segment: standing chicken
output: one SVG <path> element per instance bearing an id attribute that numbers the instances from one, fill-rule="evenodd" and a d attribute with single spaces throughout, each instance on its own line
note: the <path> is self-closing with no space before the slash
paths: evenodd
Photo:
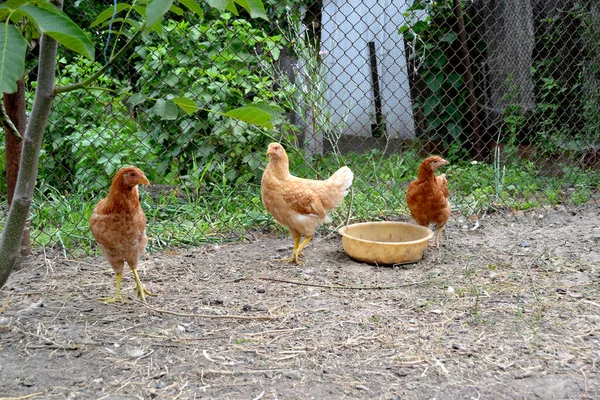
<path id="1" fill-rule="evenodd" d="M 151 295 L 144 287 L 139 278 L 136 268 L 147 243 L 146 228 L 146 218 L 139 201 L 138 184 L 150 184 L 142 170 L 132 166 L 120 168 L 114 176 L 108 196 L 99 202 L 91 215 L 89 224 L 92 232 L 103 254 L 116 274 L 116 292 L 114 297 L 104 298 L 105 302 L 125 301 L 121 291 L 121 280 L 125 260 L 132 270 L 136 284 L 136 292 L 143 302 L 146 302 L 145 295 Z"/>
<path id="2" fill-rule="evenodd" d="M 432 156 L 425 159 L 420 165 L 417 179 L 411 182 L 407 190 L 406 197 L 407 204 L 413 217 L 419 225 L 428 227 L 431 222 L 437 224 L 437 233 L 435 243 L 437 249 L 439 246 L 441 233 L 451 213 L 450 204 L 448 200 L 448 189 L 446 175 L 444 174 L 436 177 L 435 172 L 438 167 L 449 163 L 442 158 L 437 156 Z"/>
<path id="3" fill-rule="evenodd" d="M 261 187 L 262 202 L 275 219 L 289 230 L 294 240 L 294 248 L 291 257 L 285 261 L 300 263 L 300 256 L 304 248 L 310 241 L 314 235 L 317 227 L 324 222 L 330 222 L 329 215 L 331 211 L 342 203 L 353 180 L 353 172 L 345 166 L 336 171 L 328 180 L 313 180 L 296 177 L 290 174 L 288 157 L 284 148 L 278 143 L 271 143 L 268 147 L 267 154 L 270 158 L 262 176 Z M 305 239 L 300 243 L 302 235 Z"/>

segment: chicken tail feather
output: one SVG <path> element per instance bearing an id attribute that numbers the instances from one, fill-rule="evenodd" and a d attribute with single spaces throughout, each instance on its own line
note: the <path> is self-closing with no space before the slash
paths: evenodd
<path id="1" fill-rule="evenodd" d="M 344 195 L 345 195 L 352 184 L 353 180 L 353 173 L 348 166 L 344 166 L 337 170 L 328 180 L 345 192 Z"/>

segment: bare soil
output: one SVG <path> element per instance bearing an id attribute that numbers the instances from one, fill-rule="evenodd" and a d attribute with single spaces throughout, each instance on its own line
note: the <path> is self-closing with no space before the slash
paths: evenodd
<path id="1" fill-rule="evenodd" d="M 275 260 L 291 252 L 291 238 L 258 237 L 250 242 L 171 251 L 149 255 L 140 268 L 141 279 L 156 296 L 149 298 L 147 306 L 132 298 L 127 303 L 105 304 L 97 299 L 114 293 L 114 274 L 102 258 L 72 259 L 41 253 L 23 269 L 15 272 L 0 293 L 0 397 L 79 399 L 340 399 L 600 399 L 600 251 L 600 217 L 597 205 L 577 208 L 549 208 L 524 213 L 487 216 L 475 230 L 473 222 L 456 218 L 448 227 L 441 250 L 428 250 L 423 261 L 409 266 L 385 267 L 357 263 L 344 254 L 338 234 L 318 237 L 305 251 L 305 263 L 297 266 Z M 133 295 L 133 274 L 124 271 L 123 293 Z"/>

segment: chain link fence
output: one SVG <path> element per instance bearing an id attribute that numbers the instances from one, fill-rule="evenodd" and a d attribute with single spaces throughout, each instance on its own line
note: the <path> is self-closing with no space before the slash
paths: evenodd
<path id="1" fill-rule="evenodd" d="M 204 19 L 173 7 L 159 31 L 141 39 L 91 87 L 57 96 L 44 141 L 36 197 L 32 206 L 31 235 L 33 247 L 61 247 L 66 253 L 85 254 L 96 251 L 87 222 L 95 203 L 106 195 L 113 174 L 124 165 L 136 165 L 144 171 L 153 184 L 140 190 L 147 218 L 151 248 L 202 244 L 211 241 L 231 240 L 279 229 L 260 203 L 260 181 L 268 142 L 279 141 L 289 150 L 292 174 L 322 179 L 344 164 L 356 173 L 352 195 L 337 212 L 332 229 L 351 213 L 351 220 L 409 219 L 404 197 L 409 182 L 415 178 L 419 162 L 430 153 L 446 157 L 454 220 L 467 225 L 470 217 L 501 211 L 515 212 L 542 207 L 597 202 L 600 185 L 600 53 L 600 5 L 594 1 L 541 0 L 345 1 L 265 1 L 269 21 L 204 8 Z M 97 52 L 96 64 L 67 52 L 59 53 L 58 85 L 71 84 L 94 72 L 127 41 L 128 19 L 120 14 L 90 28 L 99 13 L 112 7 L 112 1 L 67 2 L 64 12 L 91 33 Z M 274 129 L 261 128 L 223 117 L 221 113 L 248 104 L 276 105 L 284 112 L 274 115 Z M 36 82 L 36 42 L 27 58 L 26 99 L 29 110 Z M 188 114 L 172 100 L 183 97 L 193 100 L 201 109 Z"/>

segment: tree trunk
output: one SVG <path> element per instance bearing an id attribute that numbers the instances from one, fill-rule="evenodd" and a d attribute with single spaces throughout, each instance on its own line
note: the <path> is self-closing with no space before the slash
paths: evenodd
<path id="1" fill-rule="evenodd" d="M 475 152 L 475 159 L 479 161 L 483 161 L 483 150 L 484 144 L 482 140 L 482 125 L 479 116 L 477 101 L 477 97 L 475 93 L 475 85 L 472 70 L 464 18 L 462 8 L 462 1 L 458 0 L 454 0 L 453 5 L 454 13 L 456 20 L 455 28 L 461 45 L 460 51 L 461 65 L 462 63 L 464 77 L 467 89 L 467 102 L 470 112 L 470 117 L 469 122 L 471 126 L 473 134 L 473 138 L 469 140 Z"/>
<path id="2" fill-rule="evenodd" d="M 22 140 L 12 133 L 9 129 L 5 129 L 6 174 L 8 206 L 12 204 L 19 168 L 19 164 L 21 156 Z M 26 125 L 26 114 L 25 85 L 24 78 L 17 82 L 17 92 L 10 94 L 5 93 L 3 96 L 4 107 L 8 116 L 21 136 L 24 136 Z M 30 240 L 29 219 L 23 233 L 21 245 L 21 255 L 25 257 L 31 254 Z"/>
<path id="3" fill-rule="evenodd" d="M 533 51 L 535 43 L 533 19 L 533 10 L 531 0 L 482 0 L 477 2 L 478 10 L 483 22 L 483 35 L 487 48 L 486 62 L 487 66 L 488 95 L 486 109 L 496 115 L 501 114 L 509 104 L 517 104 L 525 111 L 533 110 L 535 106 L 532 80 L 530 71 L 533 59 Z"/>
<path id="4" fill-rule="evenodd" d="M 585 68 L 586 72 L 583 79 L 586 110 L 585 114 L 585 131 L 588 132 L 586 145 L 600 156 L 600 133 L 598 133 L 598 124 L 600 121 L 600 44 L 597 42 L 600 37 L 600 5 L 595 1 L 589 1 L 589 12 L 584 40 L 584 44 L 586 52 Z"/>
<path id="5" fill-rule="evenodd" d="M 57 41 L 46 35 L 42 35 L 40 42 L 40 49 L 37 86 L 29 122 L 25 130 L 18 176 L 13 199 L 0 240 L 0 288 L 4 286 L 12 270 L 19 260 L 19 253 L 21 241 L 33 196 L 37 176 L 40 151 L 44 132 L 47 124 L 53 100 L 55 96 L 54 90 L 56 65 Z M 56 5 L 62 9 L 62 0 Z"/>

